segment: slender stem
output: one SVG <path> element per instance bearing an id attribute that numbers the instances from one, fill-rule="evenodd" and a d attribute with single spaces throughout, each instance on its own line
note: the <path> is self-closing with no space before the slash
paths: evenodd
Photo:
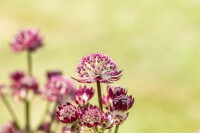
<path id="1" fill-rule="evenodd" d="M 111 133 L 112 132 L 112 128 L 110 128 L 108 132 Z"/>
<path id="2" fill-rule="evenodd" d="M 98 96 L 99 107 L 103 112 L 102 101 L 102 97 L 101 90 L 101 86 L 99 81 L 97 81 L 97 84 Z"/>
<path id="3" fill-rule="evenodd" d="M 50 102 L 47 102 L 45 109 L 40 120 L 38 125 L 37 126 L 35 130 L 37 130 L 41 124 L 45 121 L 45 118 L 48 114 L 49 109 L 50 105 Z"/>
<path id="4" fill-rule="evenodd" d="M 29 50 L 27 53 L 27 62 L 28 72 L 29 76 L 32 76 L 32 61 L 31 52 Z"/>
<path id="5" fill-rule="evenodd" d="M 51 127 L 53 123 L 55 118 L 54 119 L 57 106 L 57 102 L 54 106 L 53 110 L 53 114 L 52 114 L 50 123 L 47 133 L 50 133 L 51 131 Z"/>
<path id="6" fill-rule="evenodd" d="M 12 108 L 8 100 L 3 96 L 1 96 L 2 100 L 8 111 L 12 117 L 15 123 L 17 129 L 21 129 L 20 128 L 17 117 L 16 116 L 13 109 Z"/>
<path id="7" fill-rule="evenodd" d="M 26 125 L 26 129 L 27 133 L 28 133 L 32 132 L 30 130 L 30 107 L 28 99 L 25 99 L 25 113 Z"/>
<path id="8" fill-rule="evenodd" d="M 24 102 L 25 102 L 25 114 L 26 128 L 27 133 L 30 133 L 31 132 L 30 123 L 30 103 L 27 97 Z M 29 51 L 27 51 L 27 63 L 28 75 L 31 76 L 32 76 L 32 63 L 31 52 Z"/>
<path id="9" fill-rule="evenodd" d="M 119 125 L 116 125 L 115 130 L 115 132 L 113 133 L 117 133 L 119 128 Z"/>

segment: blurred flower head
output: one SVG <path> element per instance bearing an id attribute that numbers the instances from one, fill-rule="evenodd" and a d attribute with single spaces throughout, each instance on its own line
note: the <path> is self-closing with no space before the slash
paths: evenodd
<path id="1" fill-rule="evenodd" d="M 55 76 L 61 76 L 62 74 L 62 72 L 60 71 L 48 71 L 47 74 L 47 79 L 49 80 L 51 78 Z"/>
<path id="2" fill-rule="evenodd" d="M 48 132 L 49 126 L 50 126 L 50 122 L 45 122 L 41 124 L 37 130 L 37 132 L 41 132 L 45 133 Z M 51 133 L 53 133 L 52 131 Z"/>
<path id="3" fill-rule="evenodd" d="M 62 106 L 58 106 L 58 108 L 56 112 L 56 114 L 59 120 L 63 122 L 64 123 L 72 123 L 78 119 L 79 112 L 78 114 L 78 109 L 70 103 L 68 103 Z"/>
<path id="4" fill-rule="evenodd" d="M 20 129 L 21 130 L 17 130 L 17 129 L 14 122 L 13 121 L 9 121 L 11 122 L 8 122 L 2 126 L 0 128 L 0 133 L 25 133 L 25 131 Z"/>
<path id="5" fill-rule="evenodd" d="M 17 100 L 24 100 L 27 96 L 29 91 L 33 92 L 33 94 L 40 94 L 39 87 L 39 85 L 37 81 L 34 77 L 26 75 L 25 74 L 24 72 L 20 71 L 16 71 L 12 73 L 11 76 L 12 81 L 11 85 L 12 93 Z"/>
<path id="6" fill-rule="evenodd" d="M 53 77 L 49 79 L 46 85 L 44 93 L 45 97 L 50 101 L 58 102 L 60 104 L 64 101 L 62 100 L 67 100 L 64 98 L 67 98 L 72 97 L 76 88 L 75 87 L 73 83 L 68 77 L 64 76 L 53 76 Z"/>
<path id="7" fill-rule="evenodd" d="M 90 128 L 93 127 L 100 125 L 101 125 L 101 124 L 103 120 L 103 114 L 101 110 L 96 106 L 89 105 L 86 109 L 82 111 L 81 116 L 81 121 L 85 127 L 86 126 Z"/>
<path id="8" fill-rule="evenodd" d="M 25 29 L 20 31 L 19 31 L 11 42 L 11 47 L 13 51 L 18 52 L 24 51 L 28 51 L 32 52 L 41 47 L 43 44 L 42 38 L 38 31 L 39 30 L 33 29 Z"/>
<path id="9" fill-rule="evenodd" d="M 94 93 L 94 89 L 92 87 L 90 88 L 85 85 L 86 86 L 81 87 L 81 85 L 78 90 L 77 89 L 74 95 L 74 98 L 73 99 L 78 105 L 83 106 L 87 104 L 89 100 L 93 97 Z"/>
<path id="10" fill-rule="evenodd" d="M 115 81 L 119 80 L 121 75 L 120 75 L 122 71 L 119 71 L 115 63 L 111 58 L 104 54 L 100 53 L 93 53 L 91 54 L 86 56 L 82 58 L 76 69 L 77 75 L 80 78 L 73 78 L 76 80 L 83 83 L 92 83 L 98 81 L 102 83 L 111 83 Z"/>
<path id="11" fill-rule="evenodd" d="M 122 95 L 115 97 L 113 101 L 113 108 L 114 110 L 123 111 L 127 111 L 133 106 L 134 102 L 134 98 L 132 98 L 132 96 L 123 95 L 122 93 Z"/>

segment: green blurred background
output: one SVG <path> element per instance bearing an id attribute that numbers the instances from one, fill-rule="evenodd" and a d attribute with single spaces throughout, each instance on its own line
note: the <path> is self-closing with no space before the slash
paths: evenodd
<path id="1" fill-rule="evenodd" d="M 192 133 L 200 127 L 200 64 L 199 60 L 200 54 L 200 0 L 0 0 L 0 83 L 9 83 L 8 77 L 9 73 L 17 69 L 26 70 L 26 62 L 25 53 L 21 54 L 14 54 L 9 47 L 9 42 L 18 30 L 27 27 L 35 27 L 39 29 L 44 38 L 45 46 L 33 55 L 34 63 L 34 75 L 40 79 L 42 89 L 45 79 L 45 71 L 51 69 L 60 69 L 64 71 L 66 75 L 75 76 L 75 68 L 81 57 L 92 52 L 100 51 L 106 53 L 116 61 L 120 69 L 123 69 L 123 77 L 114 85 L 120 85 L 128 88 L 129 94 L 132 94 L 136 100 L 133 109 L 130 110 L 130 114 L 128 120 L 118 129 L 122 133 Z M 32 104 L 32 125 L 35 125 L 41 114 L 45 102 L 40 98 L 36 98 Z M 11 118 L 0 100 L 0 126 Z M 21 123 L 23 123 L 23 104 L 16 102 L 12 104 L 16 111 Z M 97 103 L 94 97 L 92 103 Z"/>

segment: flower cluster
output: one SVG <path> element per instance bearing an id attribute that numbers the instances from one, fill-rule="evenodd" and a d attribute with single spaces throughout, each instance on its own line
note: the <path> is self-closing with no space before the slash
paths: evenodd
<path id="1" fill-rule="evenodd" d="M 105 54 L 101 53 L 93 53 L 83 57 L 76 68 L 76 73 L 77 77 L 71 79 L 60 71 L 48 71 L 46 74 L 46 84 L 40 88 L 40 85 L 32 71 L 33 67 L 32 53 L 43 46 L 43 40 L 37 29 L 25 29 L 18 32 L 12 40 L 10 44 L 11 48 L 14 52 L 18 52 L 27 51 L 27 73 L 22 71 L 14 71 L 10 76 L 11 81 L 10 85 L 6 85 L 0 84 L 0 97 L 7 108 L 13 120 L 0 128 L 0 133 L 55 133 L 56 131 L 55 127 L 61 123 L 65 125 L 62 129 L 62 133 L 104 133 L 105 130 L 110 130 L 115 127 L 115 133 L 117 133 L 119 125 L 123 124 L 129 114 L 129 109 L 134 105 L 134 98 L 130 95 L 127 94 L 127 90 L 125 88 L 118 86 L 107 86 L 107 95 L 102 95 L 101 91 L 103 92 L 100 84 L 110 84 L 120 79 L 122 75 L 122 70 L 119 70 L 115 62 Z M 34 96 L 41 96 L 46 100 L 47 104 L 43 115 L 36 128 L 33 128 L 31 124 L 31 105 Z M 24 104 L 25 125 L 21 125 L 17 118 L 18 116 L 7 99 L 5 94 L 11 94 L 6 90 L 10 90 L 12 97 Z M 97 91 L 99 107 L 90 103 L 95 95 Z M 74 79 L 80 83 L 86 83 L 77 87 L 73 83 L 72 79 Z M 97 87 L 92 87 L 90 83 L 96 83 Z"/>
<path id="2" fill-rule="evenodd" d="M 64 129 L 65 133 L 88 132 L 95 132 L 100 133 L 107 129 L 111 129 L 112 127 L 122 125 L 127 118 L 129 114 L 127 111 L 133 106 L 134 102 L 134 97 L 127 95 L 127 91 L 125 88 L 118 86 L 107 86 L 107 96 L 103 95 L 99 102 L 103 104 L 103 105 L 106 110 L 105 112 L 98 107 L 89 103 L 89 100 L 93 97 L 94 93 L 93 87 L 90 88 L 85 85 L 84 87 L 80 87 L 76 91 L 74 95 L 73 101 L 78 105 L 76 106 L 70 103 L 64 105 L 60 106 L 59 105 L 56 113 L 59 120 L 67 125 Z M 97 82 L 97 88 L 100 87 L 99 83 L 111 83 L 120 79 L 120 75 L 122 71 L 118 71 L 116 65 L 113 60 L 104 54 L 98 53 L 94 53 L 87 56 L 83 57 L 78 66 L 76 71 L 79 78 L 73 78 L 78 81 L 82 83 L 90 83 Z M 99 96 L 99 90 L 98 93 Z"/>

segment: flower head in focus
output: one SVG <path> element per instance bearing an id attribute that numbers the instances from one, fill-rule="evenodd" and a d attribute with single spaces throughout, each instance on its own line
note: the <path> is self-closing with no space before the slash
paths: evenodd
<path id="1" fill-rule="evenodd" d="M 40 94 L 39 87 L 39 85 L 37 81 L 34 77 L 26 75 L 25 74 L 24 72 L 20 71 L 16 71 L 12 73 L 11 76 L 12 83 L 11 84 L 12 93 L 17 100 L 22 100 L 26 98 L 29 91 L 33 92 L 33 94 Z"/>
<path id="2" fill-rule="evenodd" d="M 117 96 L 122 95 L 126 95 L 127 93 L 126 89 L 122 87 L 116 86 L 107 86 L 107 88 L 108 96 L 113 99 Z"/>
<path id="3" fill-rule="evenodd" d="M 73 99 L 78 105 L 83 106 L 87 104 L 89 100 L 93 97 L 94 93 L 94 89 L 92 87 L 90 88 L 85 85 L 86 86 L 81 87 L 81 85 L 78 90 L 77 89 L 74 95 L 74 98 Z"/>
<path id="4" fill-rule="evenodd" d="M 58 119 L 64 123 L 72 123 L 77 120 L 77 119 L 79 115 L 78 109 L 70 103 L 68 103 L 62 106 L 58 106 L 58 108 L 56 112 L 57 118 L 58 116 Z"/>
<path id="5" fill-rule="evenodd" d="M 115 63 L 111 58 L 104 54 L 100 53 L 93 53 L 91 54 L 86 56 L 82 58 L 76 70 L 78 78 L 76 79 L 75 77 L 74 79 L 82 83 L 92 83 L 98 81 L 102 83 L 111 83 L 120 79 L 121 74 L 122 70 L 119 71 Z"/>
<path id="6" fill-rule="evenodd" d="M 101 124 L 103 120 L 103 114 L 101 110 L 96 106 L 89 105 L 86 109 L 82 111 L 81 116 L 81 121 L 85 127 L 86 126 L 90 128 L 93 127 L 100 125 L 101 125 Z"/>
<path id="7" fill-rule="evenodd" d="M 26 51 L 26 50 L 32 52 L 41 47 L 43 44 L 42 38 L 38 31 L 39 30 L 33 29 L 26 29 L 19 31 L 14 38 L 11 43 L 11 47 L 13 51 L 17 52 Z"/>
<path id="8" fill-rule="evenodd" d="M 113 101 L 113 108 L 114 110 L 123 111 L 127 111 L 133 106 L 134 102 L 134 98 L 132 98 L 132 96 L 123 95 L 122 93 L 122 95 L 115 97 Z"/>
<path id="9" fill-rule="evenodd" d="M 73 83 L 68 77 L 64 76 L 53 76 L 53 77 L 49 79 L 46 85 L 44 93 L 45 97 L 50 101 L 58 102 L 60 104 L 64 101 L 62 100 L 67 100 L 64 98 L 68 98 L 72 96 L 73 96 L 75 89 L 75 87 Z"/>

